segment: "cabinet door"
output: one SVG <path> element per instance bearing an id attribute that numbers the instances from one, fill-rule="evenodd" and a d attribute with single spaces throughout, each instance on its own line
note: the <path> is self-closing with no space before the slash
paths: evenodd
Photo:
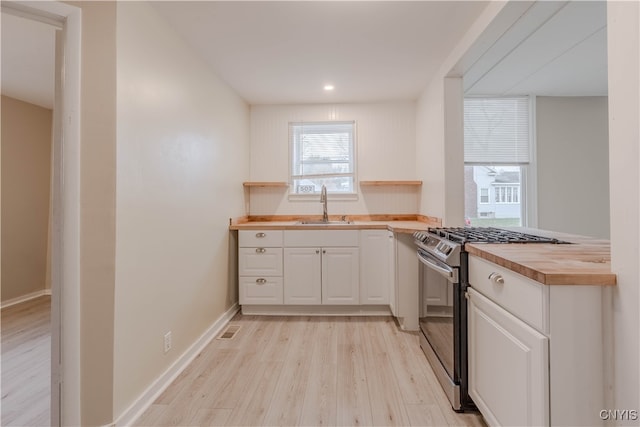
<path id="1" fill-rule="evenodd" d="M 360 237 L 360 304 L 389 304 L 393 281 L 391 274 L 391 260 L 389 247 L 393 245 L 393 234 L 386 230 L 362 230 Z"/>
<path id="2" fill-rule="evenodd" d="M 468 320 L 469 393 L 489 425 L 524 426 L 549 426 L 549 391 L 548 338 L 538 332 L 469 287 Z"/>
<path id="3" fill-rule="evenodd" d="M 339 248 L 322 248 L 322 303 L 336 305 L 340 304 L 347 305 L 359 305 L 359 252 L 358 248 L 341 247 Z"/>
<path id="4" fill-rule="evenodd" d="M 296 305 L 315 304 L 321 304 L 322 300 L 321 295 L 321 253 L 319 248 L 284 248 L 284 304 Z"/>

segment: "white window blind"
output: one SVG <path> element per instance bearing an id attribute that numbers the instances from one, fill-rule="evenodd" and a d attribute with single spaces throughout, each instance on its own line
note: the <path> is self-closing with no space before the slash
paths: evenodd
<path id="1" fill-rule="evenodd" d="M 530 132 L 529 127 L 529 97 L 512 97 L 508 98 L 464 98 L 464 151 L 465 163 L 472 164 L 525 164 L 529 163 Z"/>
<path id="2" fill-rule="evenodd" d="M 355 182 L 355 164 L 354 121 L 347 122 L 326 122 L 290 123 L 291 161 L 291 179 L 292 183 L 290 190 L 292 194 L 307 194 L 320 192 L 322 185 L 326 185 L 328 192 L 339 193 L 354 193 Z"/>

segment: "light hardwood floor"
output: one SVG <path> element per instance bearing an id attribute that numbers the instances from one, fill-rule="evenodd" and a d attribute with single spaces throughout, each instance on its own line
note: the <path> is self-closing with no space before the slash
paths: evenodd
<path id="1" fill-rule="evenodd" d="M 36 299 L 2 309 L 1 314 L 1 360 L 0 364 L 1 374 L 1 425 L 6 426 L 50 426 L 51 330 L 51 299 L 48 295 Z"/>
<path id="2" fill-rule="evenodd" d="M 310 426 L 486 426 L 478 414 L 458 414 L 454 412 L 419 347 L 418 334 L 400 331 L 391 317 L 257 317 L 238 314 L 230 324 L 241 327 L 232 340 L 214 339 L 147 410 L 136 422 L 141 426 L 247 426 L 251 425 Z"/>

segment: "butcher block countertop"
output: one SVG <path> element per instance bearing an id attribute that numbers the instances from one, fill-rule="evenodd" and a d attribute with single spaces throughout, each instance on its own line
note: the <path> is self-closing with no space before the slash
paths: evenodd
<path id="1" fill-rule="evenodd" d="M 465 249 L 470 253 L 532 279 L 545 285 L 589 285 L 610 286 L 616 284 L 616 275 L 611 272 L 610 244 L 608 240 L 601 240 L 579 236 L 533 229 L 520 228 L 514 230 L 542 236 L 551 237 L 570 243 L 566 244 L 533 243 L 529 244 L 466 244 Z"/>
<path id="2" fill-rule="evenodd" d="M 424 231 L 431 227 L 441 227 L 441 219 L 418 215 L 392 215 L 382 214 L 380 215 L 346 215 L 344 219 L 350 222 L 346 224 L 299 224 L 299 221 L 316 221 L 321 220 L 321 216 L 285 216 L 281 215 L 269 216 L 251 216 L 230 220 L 230 230 L 315 230 L 382 229 L 386 229 L 399 233 L 412 233 L 416 231 Z M 329 221 L 343 221 L 343 216 L 337 216 L 329 215 Z"/>

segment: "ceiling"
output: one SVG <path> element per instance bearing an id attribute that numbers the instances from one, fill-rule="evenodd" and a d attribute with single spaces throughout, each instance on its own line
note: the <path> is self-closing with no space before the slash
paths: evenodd
<path id="1" fill-rule="evenodd" d="M 1 14 L 1 82 L 2 94 L 14 98 L 47 108 L 53 109 L 55 70 L 55 28 L 43 23 L 23 18 L 6 13 Z"/>
<path id="2" fill-rule="evenodd" d="M 345 103 L 416 99 L 447 56 L 488 3 L 483 1 L 304 1 L 298 2 L 246 1 L 158 1 L 151 4 L 212 69 L 250 104 Z M 510 2 L 518 16 L 484 47 L 463 69 L 466 94 L 478 94 L 606 95 L 606 2 L 546 2 Z M 2 94 L 52 109 L 53 100 L 54 28 L 47 25 L 2 13 Z M 329 83 L 336 87 L 332 92 L 323 92 L 323 86 Z"/>
<path id="3" fill-rule="evenodd" d="M 463 70 L 465 93 L 469 95 L 514 95 L 535 94 L 541 96 L 606 96 L 608 92 L 607 69 L 606 1 L 551 1 L 512 3 L 510 8 L 503 9 L 503 13 L 515 15 L 517 20 L 509 25 L 500 36 L 492 40 L 479 40 L 477 44 L 490 44 L 490 48 L 482 47 L 482 54 Z"/>
<path id="4" fill-rule="evenodd" d="M 231 86 L 250 104 L 346 102 L 365 102 L 403 99 L 417 99 L 426 84 L 485 7 L 488 2 L 424 1 L 389 1 L 211 2 L 179 2 L 154 2 L 154 6 L 189 44 L 209 63 L 219 76 Z M 322 86 L 329 83 L 335 86 L 334 92 L 325 93 Z"/>

